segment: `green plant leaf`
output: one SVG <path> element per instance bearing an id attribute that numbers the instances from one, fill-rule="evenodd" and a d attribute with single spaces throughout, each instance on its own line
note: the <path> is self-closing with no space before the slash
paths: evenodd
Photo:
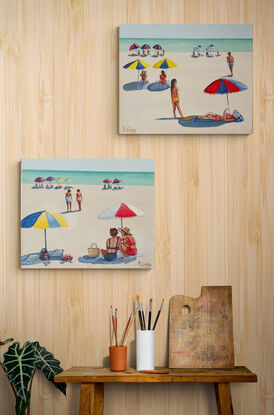
<path id="1" fill-rule="evenodd" d="M 36 360 L 35 361 L 35 367 L 41 371 L 46 378 L 54 384 L 56 388 L 60 390 L 66 396 L 66 383 L 55 383 L 53 377 L 64 371 L 60 366 L 60 361 L 54 358 L 54 355 L 50 352 L 49 352 L 37 342 L 33 342 L 33 348 L 34 346 Z"/>
<path id="2" fill-rule="evenodd" d="M 16 409 L 16 415 L 24 415 L 24 414 L 30 403 L 30 394 L 31 393 L 27 392 L 26 399 L 26 401 L 22 399 L 22 398 L 18 396 L 16 400 L 15 411 Z"/>
<path id="3" fill-rule="evenodd" d="M 15 339 L 12 338 L 10 338 L 3 341 L 0 341 L 0 346 L 1 346 L 13 341 Z"/>
<path id="4" fill-rule="evenodd" d="M 27 402 L 27 391 L 28 385 L 34 370 L 35 370 L 35 351 L 32 343 L 26 342 L 20 350 L 20 343 L 16 342 L 9 347 L 7 352 L 3 355 L 4 359 L 3 365 L 5 368 L 9 379 L 14 388 L 16 393 L 23 401 Z"/>

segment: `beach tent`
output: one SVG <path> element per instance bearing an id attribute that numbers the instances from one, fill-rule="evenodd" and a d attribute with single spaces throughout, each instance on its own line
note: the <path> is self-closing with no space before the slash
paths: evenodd
<path id="1" fill-rule="evenodd" d="M 150 66 L 150 65 L 142 60 L 138 59 L 123 66 L 123 68 L 128 69 L 134 69 L 138 70 L 138 74 L 137 83 L 139 80 L 139 71 L 143 69 L 151 67 Z"/>
<path id="2" fill-rule="evenodd" d="M 166 73 L 168 68 L 172 68 L 177 66 L 178 65 L 169 59 L 165 58 L 159 61 L 155 64 L 154 64 L 153 68 L 160 69 L 166 69 Z"/>
<path id="3" fill-rule="evenodd" d="M 204 91 L 205 93 L 214 94 L 226 94 L 227 96 L 227 102 L 229 113 L 230 111 L 229 100 L 228 95 L 232 93 L 240 92 L 247 89 L 247 86 L 239 81 L 226 79 L 225 78 L 221 78 L 214 81 L 205 88 Z"/>
<path id="4" fill-rule="evenodd" d="M 43 210 L 45 211 L 39 211 L 31 214 L 22 219 L 21 224 L 21 228 L 29 228 L 44 229 L 45 250 L 47 250 L 46 230 L 50 228 L 54 228 L 67 227 L 68 225 L 65 219 L 61 214 L 57 213 L 50 212 Z"/>
<path id="5" fill-rule="evenodd" d="M 136 43 L 135 43 L 131 45 L 129 49 L 130 51 L 133 50 L 140 48 L 140 47 L 141 46 Z"/>
<path id="6" fill-rule="evenodd" d="M 140 216 L 145 216 L 145 213 L 140 210 L 136 207 L 132 205 L 124 203 L 119 203 L 121 204 L 111 206 L 111 207 L 101 212 L 98 216 L 99 219 L 107 219 L 120 218 L 121 222 L 121 228 L 123 228 L 123 218 L 135 217 Z"/>

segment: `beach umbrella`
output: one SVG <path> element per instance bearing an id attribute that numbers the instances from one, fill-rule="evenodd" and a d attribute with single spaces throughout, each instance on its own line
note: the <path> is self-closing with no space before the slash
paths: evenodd
<path id="1" fill-rule="evenodd" d="M 203 52 L 204 52 L 204 48 L 200 45 L 199 45 L 195 47 L 194 50 L 194 51 L 198 53 Z"/>
<path id="2" fill-rule="evenodd" d="M 53 181 L 56 179 L 54 177 L 50 176 L 46 178 L 46 181 L 49 182 Z"/>
<path id="3" fill-rule="evenodd" d="M 205 93 L 214 94 L 226 94 L 227 96 L 227 100 L 228 110 L 230 111 L 228 94 L 239 92 L 247 89 L 246 85 L 238 81 L 234 80 L 230 80 L 222 78 L 221 78 L 214 81 L 205 88 L 204 91 Z"/>
<path id="4" fill-rule="evenodd" d="M 63 179 L 59 177 L 60 178 L 55 179 L 55 182 L 60 183 L 61 183 Z"/>
<path id="5" fill-rule="evenodd" d="M 64 181 L 64 182 L 69 183 L 72 181 L 70 178 L 66 178 Z"/>
<path id="6" fill-rule="evenodd" d="M 116 178 L 113 180 L 113 184 L 117 184 L 121 182 L 122 181 Z"/>
<path id="7" fill-rule="evenodd" d="M 206 47 L 206 51 L 211 52 L 215 52 L 216 50 L 216 46 L 212 44 L 211 44 Z"/>
<path id="8" fill-rule="evenodd" d="M 138 71 L 138 75 L 137 82 L 139 79 L 139 70 L 140 70 L 151 67 L 150 66 L 150 65 L 142 60 L 139 59 L 134 61 L 127 63 L 129 64 L 124 65 L 123 68 L 128 69 L 137 69 Z"/>
<path id="9" fill-rule="evenodd" d="M 46 180 L 42 177 L 37 177 L 34 181 L 38 183 L 41 183 L 45 181 Z"/>
<path id="10" fill-rule="evenodd" d="M 121 204 L 111 206 L 111 207 L 101 212 L 98 216 L 99 219 L 107 219 L 120 218 L 121 220 L 121 228 L 123 228 L 123 218 L 136 217 L 141 216 L 145 216 L 145 213 L 140 210 L 136 207 L 132 205 L 124 203 L 119 203 Z"/>
<path id="11" fill-rule="evenodd" d="M 21 220 L 21 228 L 29 228 L 44 229 L 45 250 L 47 250 L 46 230 L 50 228 L 54 228 L 67 227 L 68 225 L 65 219 L 61 214 L 57 213 L 49 212 L 44 210 L 44 211 L 35 212 L 27 216 Z"/>
<path id="12" fill-rule="evenodd" d="M 135 43 L 131 45 L 129 49 L 130 51 L 133 50 L 140 48 L 140 47 L 141 46 L 136 43 Z"/>
<path id="13" fill-rule="evenodd" d="M 147 49 L 145 50 L 150 49 L 151 49 L 150 45 L 146 44 L 145 44 L 141 46 L 141 49 Z"/>
<path id="14" fill-rule="evenodd" d="M 165 69 L 172 68 L 177 66 L 178 65 L 169 59 L 165 58 L 156 63 L 153 67 L 153 68 L 160 69 Z"/>
<path id="15" fill-rule="evenodd" d="M 112 183 L 112 181 L 107 178 L 108 179 L 103 180 L 103 183 L 110 184 L 108 183 Z"/>
<path id="16" fill-rule="evenodd" d="M 162 50 L 162 47 L 158 44 L 157 44 L 153 46 L 153 49 L 158 50 Z"/>

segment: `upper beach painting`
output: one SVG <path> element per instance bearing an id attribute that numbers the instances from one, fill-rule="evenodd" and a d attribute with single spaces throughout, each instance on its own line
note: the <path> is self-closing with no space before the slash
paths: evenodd
<path id="1" fill-rule="evenodd" d="M 154 161 L 149 159 L 23 159 L 21 165 L 21 268 L 85 268 L 90 269 L 99 268 L 135 268 L 144 269 L 153 267 L 154 247 L 153 218 Z"/>
<path id="2" fill-rule="evenodd" d="M 170 24 L 162 25 L 133 24 L 119 26 L 119 133 L 125 134 L 252 134 L 252 62 L 253 48 L 252 25 L 234 24 L 194 24 L 184 25 Z"/>

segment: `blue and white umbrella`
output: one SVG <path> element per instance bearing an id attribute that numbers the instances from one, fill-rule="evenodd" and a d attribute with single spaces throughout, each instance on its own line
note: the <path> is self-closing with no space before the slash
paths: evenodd
<path id="1" fill-rule="evenodd" d="M 211 44 L 207 46 L 206 51 L 211 52 L 216 52 L 216 50 L 217 50 L 215 45 L 213 44 Z"/>
<path id="2" fill-rule="evenodd" d="M 194 50 L 194 51 L 198 53 L 203 52 L 204 52 L 204 48 L 200 45 L 199 45 L 195 47 Z"/>

